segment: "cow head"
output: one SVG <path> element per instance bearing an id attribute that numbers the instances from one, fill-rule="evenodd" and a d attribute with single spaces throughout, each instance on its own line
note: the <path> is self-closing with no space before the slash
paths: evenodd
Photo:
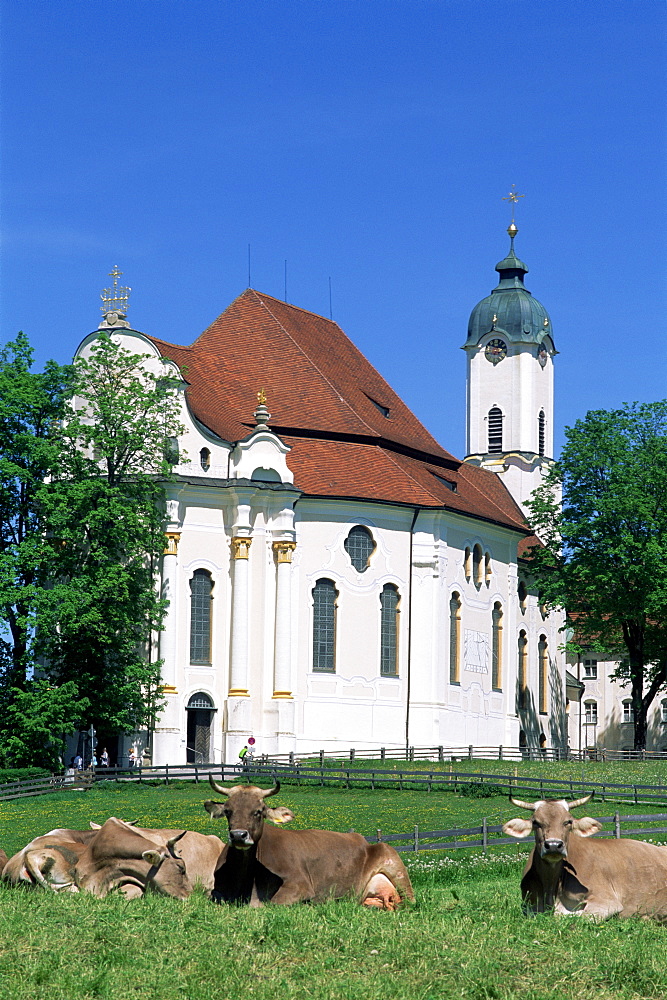
<path id="1" fill-rule="evenodd" d="M 210 800 L 204 802 L 205 808 L 214 819 L 224 817 L 228 820 L 229 834 L 229 843 L 239 850 L 247 850 L 257 845 L 262 835 L 265 818 L 280 824 L 293 820 L 292 812 L 284 807 L 273 809 L 268 807 L 265 800 L 280 790 L 279 781 L 272 789 L 264 790 L 254 786 L 244 785 L 225 787 L 216 783 L 209 774 L 210 784 L 215 791 L 226 797 L 226 801 L 222 803 Z"/>
<path id="2" fill-rule="evenodd" d="M 588 837 L 599 831 L 602 827 L 598 821 L 590 817 L 575 819 L 571 814 L 571 810 L 588 802 L 592 795 L 588 795 L 582 798 L 569 802 L 565 800 L 539 800 L 533 803 L 528 803 L 513 798 L 509 799 L 514 805 L 532 812 L 532 820 L 517 818 L 504 824 L 503 832 L 510 836 L 522 839 L 534 832 L 536 856 L 550 863 L 557 863 L 567 857 L 569 837 L 573 833 L 583 837 Z"/>

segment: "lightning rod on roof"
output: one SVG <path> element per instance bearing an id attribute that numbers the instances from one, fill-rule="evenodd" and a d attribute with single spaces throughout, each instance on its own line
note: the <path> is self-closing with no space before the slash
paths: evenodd
<path id="1" fill-rule="evenodd" d="M 284 262 L 284 301 L 287 302 L 287 259 Z"/>
<path id="2" fill-rule="evenodd" d="M 329 277 L 329 306 L 330 318 L 332 321 L 332 284 L 331 277 Z"/>
<path id="3" fill-rule="evenodd" d="M 248 287 L 251 288 L 251 269 L 250 265 L 251 255 L 251 246 L 249 242 L 248 247 Z"/>

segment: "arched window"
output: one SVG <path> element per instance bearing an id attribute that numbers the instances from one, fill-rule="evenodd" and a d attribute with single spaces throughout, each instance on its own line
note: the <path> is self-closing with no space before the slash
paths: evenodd
<path id="1" fill-rule="evenodd" d="M 540 635 L 538 645 L 539 681 L 539 710 L 540 714 L 546 714 L 548 710 L 548 645 L 546 635 Z"/>
<path id="2" fill-rule="evenodd" d="M 472 572 L 472 555 L 471 550 L 469 546 L 465 547 L 464 560 L 464 573 L 467 581 L 470 581 L 471 576 Z"/>
<path id="3" fill-rule="evenodd" d="M 663 699 L 661 702 L 661 723 L 667 723 L 667 699 Z"/>
<path id="4" fill-rule="evenodd" d="M 380 597 L 381 613 L 380 642 L 380 671 L 382 676 L 396 676 L 398 672 L 398 660 L 399 610 L 400 596 L 396 586 L 388 584 L 383 587 Z"/>
<path id="5" fill-rule="evenodd" d="M 473 581 L 476 587 L 481 587 L 483 580 L 483 552 L 480 545 L 476 544 L 473 549 Z"/>
<path id="6" fill-rule="evenodd" d="M 490 553 L 486 552 L 484 555 L 484 573 L 486 585 L 489 586 L 491 581 L 492 575 L 492 565 Z"/>
<path id="7" fill-rule="evenodd" d="M 345 549 L 355 569 L 359 572 L 363 572 L 368 568 L 370 560 L 376 546 L 372 535 L 368 528 L 361 525 L 356 525 L 350 531 L 344 543 Z"/>
<path id="8" fill-rule="evenodd" d="M 211 664 L 211 624 L 212 616 L 211 612 L 213 583 L 210 572 L 199 568 L 194 573 L 190 582 L 191 596 L 190 663 Z"/>
<path id="9" fill-rule="evenodd" d="M 518 643 L 518 705 L 519 709 L 524 709 L 528 707 L 528 675 L 527 652 L 528 641 L 525 630 L 521 630 L 519 634 Z"/>
<path id="10" fill-rule="evenodd" d="M 503 449 L 503 415 L 499 408 L 495 406 L 489 410 L 488 417 L 488 453 L 501 453 Z"/>
<path id="11" fill-rule="evenodd" d="M 622 704 L 623 712 L 623 723 L 634 723 L 634 713 L 631 699 L 625 699 Z"/>
<path id="12" fill-rule="evenodd" d="M 326 579 L 321 579 L 316 582 L 312 592 L 313 598 L 313 671 L 335 673 L 336 605 L 338 593 L 332 580 Z"/>
<path id="13" fill-rule="evenodd" d="M 517 594 L 519 602 L 519 606 L 522 613 L 524 615 L 526 610 L 527 604 L 527 589 L 524 581 L 520 580 L 518 584 Z"/>
<path id="14" fill-rule="evenodd" d="M 538 417 L 538 451 L 540 456 L 545 456 L 545 414 L 543 410 L 541 410 Z"/>
<path id="15" fill-rule="evenodd" d="M 449 651 L 450 683 L 455 684 L 460 684 L 460 662 L 461 640 L 461 599 L 458 592 L 453 592 L 450 599 L 450 636 Z"/>
<path id="16" fill-rule="evenodd" d="M 207 448 L 202 448 L 200 451 L 200 463 L 201 467 L 205 472 L 209 470 L 210 466 L 210 450 Z"/>
<path id="17" fill-rule="evenodd" d="M 495 602 L 492 614 L 492 689 L 498 691 L 502 690 L 502 635 L 503 629 L 502 622 L 503 614 L 501 602 Z"/>
<path id="18" fill-rule="evenodd" d="M 595 700 L 587 700 L 584 702 L 585 716 L 585 723 L 591 725 L 597 725 L 598 720 L 597 703 Z"/>

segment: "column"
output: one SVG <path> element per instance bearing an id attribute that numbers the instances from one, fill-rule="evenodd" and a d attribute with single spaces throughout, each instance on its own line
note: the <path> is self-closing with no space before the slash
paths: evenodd
<path id="1" fill-rule="evenodd" d="M 249 611 L 248 603 L 249 585 L 249 552 L 252 538 L 243 536 L 234 536 L 231 541 L 232 557 L 234 562 L 232 603 L 230 688 L 229 697 L 248 697 L 248 633 Z"/>
<path id="2" fill-rule="evenodd" d="M 165 546 L 163 554 L 161 597 L 169 601 L 159 640 L 159 647 L 160 657 L 163 662 L 162 672 L 163 688 L 164 693 L 176 693 L 176 643 L 177 621 L 176 596 L 176 579 L 178 548 L 181 533 L 177 531 L 167 531 L 165 535 Z"/>
<path id="3" fill-rule="evenodd" d="M 276 611 L 273 698 L 292 699 L 291 680 L 291 572 L 292 555 L 296 547 L 295 541 L 281 540 L 273 542 L 273 550 L 277 565 L 276 590 Z"/>

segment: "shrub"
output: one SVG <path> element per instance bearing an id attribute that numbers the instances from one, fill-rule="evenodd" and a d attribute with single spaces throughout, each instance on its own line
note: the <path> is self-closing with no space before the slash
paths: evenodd
<path id="1" fill-rule="evenodd" d="M 34 767 L 15 767 L 13 768 L 0 768 L 0 784 L 18 781 L 23 781 L 40 778 L 47 778 L 51 776 L 51 772 L 42 768 Z"/>
<path id="2" fill-rule="evenodd" d="M 502 785 L 495 783 L 481 781 L 477 782 L 473 781 L 468 784 L 460 786 L 458 790 L 460 795 L 467 798 L 474 798 L 478 799 L 495 797 L 505 795 Z"/>

